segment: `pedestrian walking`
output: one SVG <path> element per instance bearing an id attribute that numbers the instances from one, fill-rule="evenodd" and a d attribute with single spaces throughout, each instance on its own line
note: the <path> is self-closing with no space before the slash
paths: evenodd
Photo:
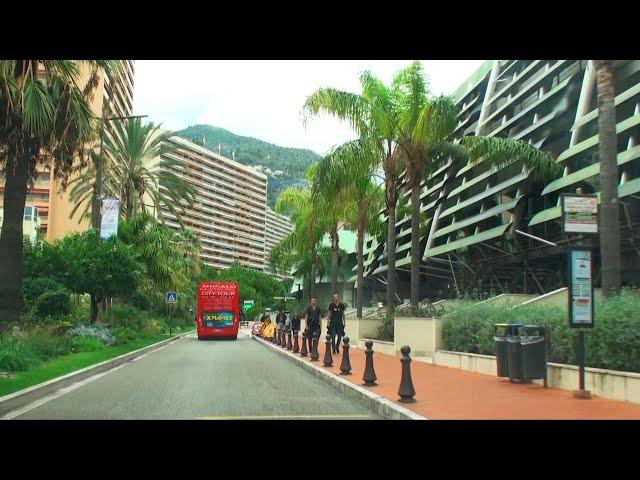
<path id="1" fill-rule="evenodd" d="M 312 349 L 312 340 L 315 335 L 319 338 L 321 332 L 321 321 L 322 313 L 320 309 L 317 304 L 317 299 L 314 295 L 311 299 L 311 304 L 308 308 L 306 312 L 306 325 L 307 337 L 309 345 L 309 351 L 313 350 Z"/>
<path id="2" fill-rule="evenodd" d="M 291 327 L 294 336 L 297 335 L 300 329 L 301 323 L 301 321 L 300 314 L 296 313 L 292 315 L 291 323 Z"/>
<path id="3" fill-rule="evenodd" d="M 339 353 L 339 348 L 342 337 L 345 335 L 344 330 L 346 326 L 345 319 L 345 305 L 340 300 L 339 296 L 336 292 L 333 296 L 333 300 L 327 310 L 327 320 L 330 326 L 330 333 L 332 341 L 332 353 Z"/>
<path id="4" fill-rule="evenodd" d="M 279 332 L 283 330 L 284 330 L 285 326 L 286 318 L 286 314 L 284 310 L 285 309 L 281 307 L 276 317 L 276 320 L 277 328 Z"/>

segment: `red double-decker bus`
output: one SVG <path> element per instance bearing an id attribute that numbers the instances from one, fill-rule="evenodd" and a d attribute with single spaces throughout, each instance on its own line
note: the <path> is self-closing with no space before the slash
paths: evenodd
<path id="1" fill-rule="evenodd" d="M 240 308 L 239 287 L 237 282 L 200 282 L 198 288 L 197 314 L 196 318 L 198 339 L 217 337 L 237 338 L 240 318 Z"/>

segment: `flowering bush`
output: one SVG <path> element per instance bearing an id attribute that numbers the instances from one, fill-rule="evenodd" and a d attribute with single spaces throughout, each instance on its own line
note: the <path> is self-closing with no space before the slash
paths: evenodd
<path id="1" fill-rule="evenodd" d="M 67 335 L 73 337 L 92 337 L 97 339 L 104 345 L 111 345 L 115 344 L 116 340 L 112 332 L 108 329 L 99 325 L 80 325 L 67 332 Z"/>

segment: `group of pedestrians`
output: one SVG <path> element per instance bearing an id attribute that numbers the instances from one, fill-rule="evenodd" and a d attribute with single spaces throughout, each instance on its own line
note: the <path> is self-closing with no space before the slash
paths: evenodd
<path id="1" fill-rule="evenodd" d="M 306 325 L 305 329 L 309 352 L 312 348 L 312 339 L 315 337 L 320 338 L 322 329 L 322 318 L 325 317 L 327 322 L 327 333 L 331 336 L 332 346 L 332 353 L 340 353 L 340 343 L 345 334 L 346 321 L 345 318 L 345 305 L 341 302 L 337 293 L 333 295 L 333 301 L 330 303 L 325 312 L 317 305 L 317 298 L 313 296 L 310 304 L 305 313 Z M 284 331 L 292 331 L 294 336 L 299 334 L 301 326 L 301 317 L 298 313 L 288 316 L 282 307 L 276 317 L 276 328 L 278 332 Z M 266 322 L 270 323 L 270 317 L 266 315 L 261 318 L 263 324 Z"/>

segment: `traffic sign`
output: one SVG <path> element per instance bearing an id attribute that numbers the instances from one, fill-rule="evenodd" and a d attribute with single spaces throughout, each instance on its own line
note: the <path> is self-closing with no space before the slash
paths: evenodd
<path id="1" fill-rule="evenodd" d="M 252 309 L 254 304 L 254 300 L 244 300 L 243 305 L 243 309 L 245 313 Z"/>
<path id="2" fill-rule="evenodd" d="M 178 296 L 177 292 L 167 292 L 166 295 L 166 302 L 169 303 L 177 303 Z"/>

